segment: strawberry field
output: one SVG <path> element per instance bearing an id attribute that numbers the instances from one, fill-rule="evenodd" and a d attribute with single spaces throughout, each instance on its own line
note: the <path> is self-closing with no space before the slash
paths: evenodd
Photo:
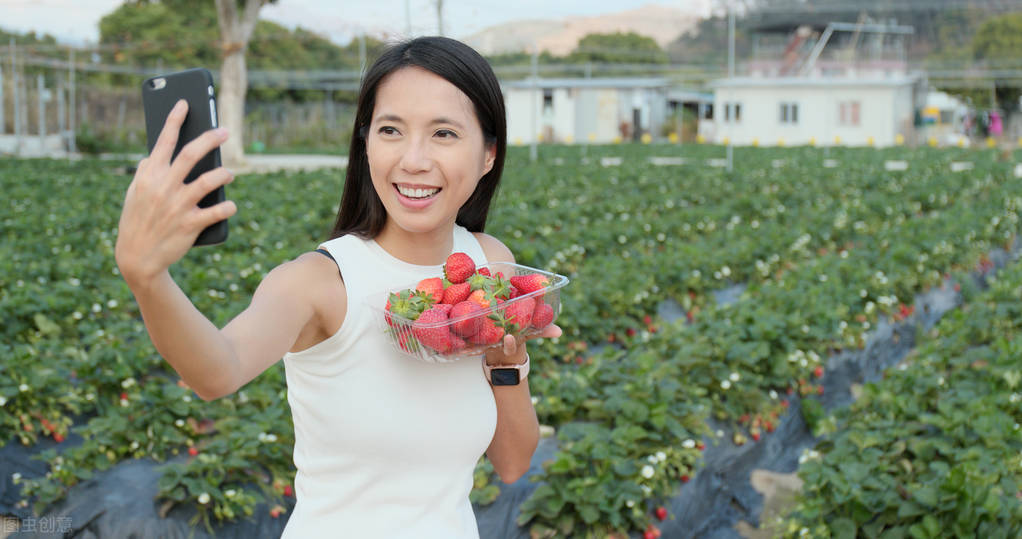
<path id="1" fill-rule="evenodd" d="M 1022 423 L 1019 312 L 1021 278 L 1015 262 L 996 272 L 991 253 L 1016 251 L 1022 184 L 1013 171 L 1020 156 L 961 149 L 737 149 L 733 173 L 720 166 L 721 147 L 635 146 L 579 147 L 543 147 L 537 164 L 513 148 L 486 231 L 504 240 L 522 264 L 569 276 L 571 284 L 560 291 L 562 338 L 529 344 L 533 365 L 530 381 L 540 422 L 556 429 L 556 450 L 528 481 L 527 496 L 513 510 L 522 534 L 540 537 L 634 535 L 688 536 L 697 533 L 668 503 L 695 487 L 697 477 L 715 452 L 778 442 L 780 423 L 804 417 L 820 443 L 802 459 L 803 497 L 782 528 L 784 535 L 930 537 L 949 529 L 992 537 L 1022 533 Z M 0 479 L 0 510 L 24 516 L 57 508 L 86 483 L 135 458 L 162 462 L 155 505 L 161 515 L 185 512 L 213 528 L 250 516 L 283 520 L 293 503 L 293 435 L 280 363 L 232 396 L 209 403 L 198 399 L 154 352 L 112 256 L 119 210 L 130 177 L 123 163 L 7 160 L 0 172 L 4 201 L 0 292 L 0 421 L 3 444 L 32 447 L 41 468 Z M 228 190 L 239 207 L 226 245 L 194 250 L 171 272 L 200 309 L 220 327 L 244 308 L 263 275 L 276 265 L 316 247 L 331 227 L 343 179 L 338 172 L 241 176 Z M 861 350 L 880 325 L 919 326 L 918 294 L 960 288 L 959 304 L 935 329 L 923 331 L 901 367 L 865 387 L 862 398 L 832 414 L 821 407 L 832 358 Z M 484 460 L 477 469 L 473 500 L 482 512 L 505 492 Z"/>

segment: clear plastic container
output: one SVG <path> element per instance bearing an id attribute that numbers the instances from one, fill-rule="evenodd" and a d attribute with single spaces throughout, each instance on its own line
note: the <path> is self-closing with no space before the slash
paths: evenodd
<path id="1" fill-rule="evenodd" d="M 393 346 L 402 353 L 423 361 L 434 363 L 442 363 L 454 361 L 467 357 L 480 355 L 490 348 L 502 345 L 502 340 L 493 344 L 475 344 L 466 342 L 464 347 L 448 352 L 437 351 L 416 339 L 416 331 L 450 331 L 454 324 L 476 317 L 486 317 L 499 311 L 503 311 L 513 304 L 530 298 L 537 303 L 542 302 L 552 307 L 553 317 L 551 323 L 556 320 L 560 312 L 560 289 L 569 283 L 569 279 L 565 276 L 518 264 L 508 263 L 493 263 L 476 269 L 487 268 L 493 277 L 500 273 L 506 278 L 531 274 L 541 274 L 549 280 L 549 286 L 539 290 L 510 299 L 468 315 L 464 315 L 441 322 L 430 323 L 416 322 L 387 311 L 386 306 L 390 294 L 409 289 L 414 290 L 418 283 L 410 283 L 368 296 L 366 301 L 373 312 L 378 330 L 383 331 Z M 538 328 L 531 325 L 513 335 L 521 337 L 532 335 L 547 327 Z"/>

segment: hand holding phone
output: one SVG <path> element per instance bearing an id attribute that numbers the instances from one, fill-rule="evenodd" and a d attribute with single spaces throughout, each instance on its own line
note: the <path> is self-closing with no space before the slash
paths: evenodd
<path id="1" fill-rule="evenodd" d="M 206 130 L 190 141 L 181 140 L 182 126 L 191 111 L 187 100 L 181 99 L 171 103 L 161 130 L 153 143 L 149 157 L 142 159 L 128 188 L 119 224 L 115 254 L 118 266 L 129 285 L 135 282 L 142 284 L 161 275 L 196 243 L 202 232 L 213 227 L 236 213 L 237 206 L 227 199 L 203 208 L 200 204 L 210 193 L 223 192 L 223 186 L 233 181 L 233 174 L 221 166 L 196 174 L 197 165 L 227 139 L 227 131 L 220 129 Z M 186 183 L 191 175 L 195 180 Z"/>

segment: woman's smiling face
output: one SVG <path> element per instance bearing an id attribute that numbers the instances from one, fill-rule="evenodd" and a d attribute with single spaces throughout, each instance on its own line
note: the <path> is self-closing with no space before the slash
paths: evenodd
<path id="1" fill-rule="evenodd" d="M 411 233 L 428 233 L 453 224 L 461 207 L 473 193 L 479 180 L 493 167 L 496 150 L 494 145 L 486 143 L 472 102 L 462 91 L 442 77 L 420 67 L 404 67 L 388 75 L 377 88 L 374 111 L 366 136 L 367 159 L 374 187 L 387 212 L 386 230 L 396 227 Z"/>

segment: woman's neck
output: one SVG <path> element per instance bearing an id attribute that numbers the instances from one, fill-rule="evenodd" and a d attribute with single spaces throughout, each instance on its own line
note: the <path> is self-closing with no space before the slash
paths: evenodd
<path id="1" fill-rule="evenodd" d="M 421 233 L 415 233 L 402 229 L 389 220 L 381 233 L 374 238 L 377 244 L 394 257 L 414 265 L 440 265 L 444 263 L 453 249 L 453 222 L 432 231 Z"/>

